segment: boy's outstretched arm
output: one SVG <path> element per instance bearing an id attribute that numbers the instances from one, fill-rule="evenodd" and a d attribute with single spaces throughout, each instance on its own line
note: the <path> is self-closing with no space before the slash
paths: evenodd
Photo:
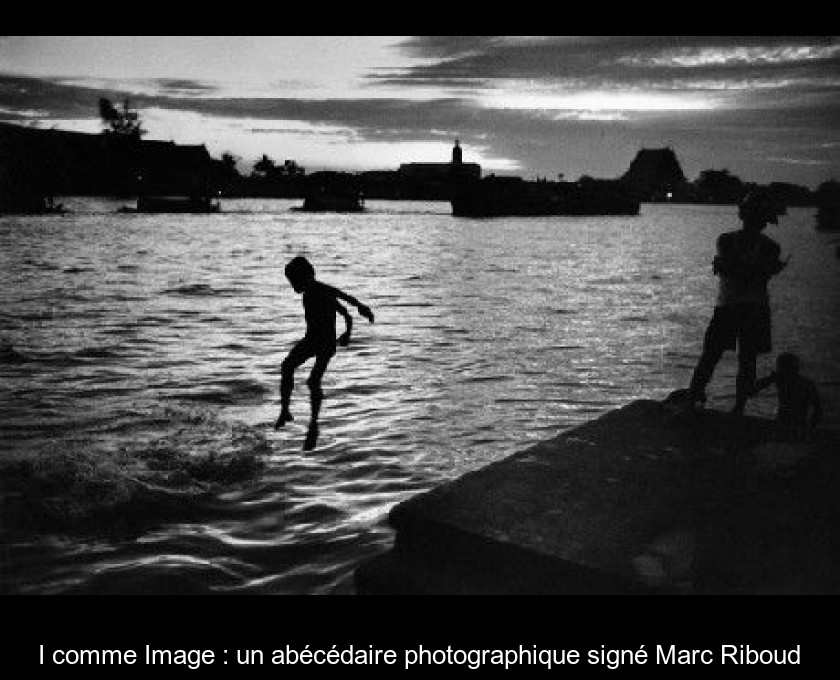
<path id="1" fill-rule="evenodd" d="M 352 331 L 352 323 L 353 325 L 352 317 L 345 307 L 336 300 L 336 310 L 345 319 L 346 330 L 338 339 L 338 344 L 341 346 L 346 347 L 349 343 Z"/>
<path id="2" fill-rule="evenodd" d="M 341 290 L 327 284 L 323 284 L 336 298 L 341 299 L 351 304 L 358 309 L 359 313 L 370 322 L 373 323 L 374 319 L 374 315 L 370 308 L 359 301 L 357 299 Z"/>

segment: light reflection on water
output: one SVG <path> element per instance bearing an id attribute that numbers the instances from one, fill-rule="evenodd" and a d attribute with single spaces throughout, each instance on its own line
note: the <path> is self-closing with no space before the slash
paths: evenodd
<path id="1" fill-rule="evenodd" d="M 384 519 L 392 504 L 638 398 L 659 398 L 688 382 L 714 301 L 715 281 L 710 272 L 715 237 L 738 224 L 732 207 L 644 205 L 641 217 L 467 220 L 451 218 L 447 203 L 372 203 L 363 215 L 315 215 L 293 212 L 289 201 L 228 201 L 222 215 L 116 215 L 116 202 L 71 198 L 72 215 L 40 218 L 0 218 L 0 340 L 13 345 L 19 360 L 0 364 L 0 463 L 3 467 L 3 591 L 8 592 L 179 592 L 328 593 L 349 576 L 356 562 L 386 548 L 392 537 Z M 797 350 L 826 398 L 827 424 L 837 427 L 840 368 L 838 268 L 828 237 L 813 230 L 813 211 L 792 209 L 770 233 L 794 259 L 772 286 L 776 348 Z M 376 311 L 375 325 L 357 318 L 350 348 L 340 350 L 327 372 L 319 449 L 301 452 L 308 407 L 303 370 L 291 405 L 298 419 L 285 432 L 274 433 L 280 361 L 303 330 L 302 305 L 281 274 L 286 261 L 299 253 L 312 259 L 320 278 L 357 296 Z M 726 408 L 732 401 L 735 360 L 728 354 L 710 387 L 712 405 Z M 753 413 L 772 415 L 774 395 L 767 393 L 749 405 Z M 759 372 L 769 369 L 771 357 L 763 357 Z"/>

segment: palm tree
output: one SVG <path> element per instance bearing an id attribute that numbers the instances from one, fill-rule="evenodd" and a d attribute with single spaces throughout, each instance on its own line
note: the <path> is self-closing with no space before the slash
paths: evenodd
<path id="1" fill-rule="evenodd" d="M 99 98 L 99 112 L 105 126 L 105 133 L 139 140 L 147 132 L 142 127 L 137 110 L 131 108 L 128 99 L 124 99 L 122 109 L 118 109 L 108 98 Z"/>

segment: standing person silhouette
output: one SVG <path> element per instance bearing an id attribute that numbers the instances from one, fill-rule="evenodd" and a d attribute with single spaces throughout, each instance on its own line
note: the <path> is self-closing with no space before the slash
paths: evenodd
<path id="1" fill-rule="evenodd" d="M 742 415 L 747 400 L 753 391 L 756 375 L 756 359 L 758 354 L 770 353 L 772 347 L 768 281 L 786 267 L 789 260 L 782 262 L 779 258 L 781 246 L 761 232 L 767 225 L 778 223 L 779 207 L 766 191 L 759 189 L 748 194 L 739 207 L 739 217 L 742 221 L 742 229 L 722 234 L 717 241 L 717 253 L 713 263 L 713 271 L 719 278 L 719 293 L 713 316 L 705 334 L 702 354 L 694 371 L 689 390 L 690 408 L 706 402 L 705 390 L 724 351 L 738 349 L 738 371 L 736 381 L 736 395 L 733 413 Z"/>
<path id="2" fill-rule="evenodd" d="M 296 293 L 302 293 L 306 328 L 305 337 L 297 342 L 282 363 L 280 391 L 281 401 L 281 411 L 275 424 L 276 430 L 294 419 L 289 409 L 289 404 L 294 385 L 294 372 L 304 362 L 314 357 L 315 362 L 307 382 L 310 391 L 311 417 L 303 450 L 311 450 L 316 446 L 318 435 L 318 419 L 323 396 L 321 381 L 331 359 L 335 355 L 337 345 L 348 346 L 352 329 L 352 317 L 338 299 L 344 300 L 357 308 L 360 314 L 372 323 L 375 318 L 370 308 L 342 291 L 316 280 L 314 268 L 306 258 L 299 256 L 292 259 L 285 268 L 285 274 Z M 336 312 L 345 318 L 346 331 L 336 340 Z"/>

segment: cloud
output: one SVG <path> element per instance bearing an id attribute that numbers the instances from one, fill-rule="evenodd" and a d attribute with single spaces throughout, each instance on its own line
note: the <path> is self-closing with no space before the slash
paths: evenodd
<path id="1" fill-rule="evenodd" d="M 287 138 L 323 137 L 324 142 L 342 140 L 383 150 L 385 145 L 439 143 L 447 137 L 460 138 L 468 159 L 471 152 L 497 161 L 497 167 L 522 168 L 525 173 L 612 176 L 622 173 L 640 147 L 675 146 L 689 176 L 706 167 L 729 167 L 756 181 L 767 158 L 804 159 L 808 164 L 783 164 L 790 168 L 838 169 L 835 144 L 840 137 L 840 72 L 836 42 L 816 37 L 667 37 L 580 37 L 439 36 L 411 38 L 398 48 L 412 60 L 408 67 L 371 69 L 367 76 L 367 87 L 341 98 L 286 88 L 283 96 L 237 93 L 203 81 L 170 78 L 127 81 L 53 80 L 0 74 L 0 118 L 33 120 L 38 112 L 47 126 L 60 120 L 86 120 L 95 128 L 99 96 L 121 101 L 126 96 L 150 123 L 169 117 L 190 121 L 191 135 L 206 134 L 208 143 L 224 134 L 254 135 L 250 148 Z M 190 126 L 183 122 L 169 129 L 180 131 Z"/>
<path id="2" fill-rule="evenodd" d="M 155 82 L 161 94 L 182 95 L 203 95 L 219 91 L 218 87 L 207 83 L 189 79 L 157 79 Z"/>
<path id="3" fill-rule="evenodd" d="M 391 85 L 456 87 L 459 83 L 486 86 L 503 78 L 574 87 L 613 88 L 668 87 L 672 82 L 693 79 L 717 80 L 774 79 L 793 88 L 799 79 L 811 83 L 817 80 L 836 88 L 840 64 L 840 43 L 832 37 L 806 36 L 602 36 L 568 37 L 465 36 L 414 36 L 400 45 L 402 52 L 418 61 L 415 65 L 371 73 L 371 80 Z"/>
<path id="4" fill-rule="evenodd" d="M 30 109 L 10 109 L 0 106 L 0 120 L 12 121 L 27 121 L 35 119 L 39 119 L 48 117 L 48 112 Z"/>
<path id="5" fill-rule="evenodd" d="M 810 159 L 787 157 L 769 157 L 765 160 L 772 163 L 777 163 L 793 165 L 820 166 L 827 165 L 829 161 L 822 159 Z"/>

